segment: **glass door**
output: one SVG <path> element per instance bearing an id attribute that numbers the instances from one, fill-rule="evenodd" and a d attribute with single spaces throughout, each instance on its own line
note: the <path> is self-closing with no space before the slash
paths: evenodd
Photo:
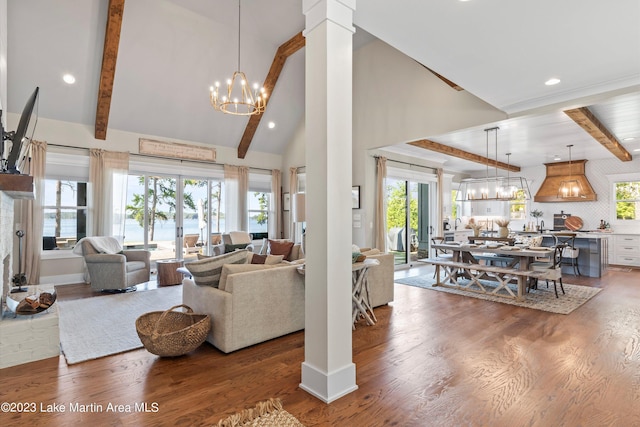
<path id="1" fill-rule="evenodd" d="M 387 178 L 387 243 L 389 252 L 394 254 L 395 266 L 409 265 L 418 259 L 428 257 L 430 230 L 430 205 L 429 184 L 420 183 L 397 178 Z"/>
<path id="2" fill-rule="evenodd" d="M 208 179 L 186 178 L 182 178 L 182 211 L 180 229 L 182 237 L 182 257 L 186 260 L 193 260 L 197 259 L 197 254 L 202 253 L 208 253 L 209 237 L 208 225 L 210 223 L 208 206 L 210 205 L 208 197 L 209 191 L 208 187 L 209 183 Z"/>
<path id="3" fill-rule="evenodd" d="M 398 179 L 387 177 L 386 197 L 387 203 L 387 244 L 389 252 L 394 254 L 394 264 L 399 265 L 403 265 L 408 264 L 407 237 L 407 226 L 408 210 L 407 206 L 408 200 L 407 181 L 402 179 Z"/>
<path id="4" fill-rule="evenodd" d="M 144 248 L 151 251 L 151 260 L 181 258 L 180 251 L 176 251 L 176 247 L 182 247 L 180 224 L 175 221 L 182 216 L 176 215 L 177 199 L 177 178 L 168 176 L 146 175 L 129 175 L 127 195 L 124 247 L 128 249 L 139 249 Z"/>

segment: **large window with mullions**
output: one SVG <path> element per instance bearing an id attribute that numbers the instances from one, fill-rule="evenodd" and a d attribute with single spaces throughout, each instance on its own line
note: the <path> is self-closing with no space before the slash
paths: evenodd
<path id="1" fill-rule="evenodd" d="M 640 181 L 621 181 L 614 183 L 615 201 L 615 216 L 616 220 L 626 221 L 631 220 L 640 220 Z"/>

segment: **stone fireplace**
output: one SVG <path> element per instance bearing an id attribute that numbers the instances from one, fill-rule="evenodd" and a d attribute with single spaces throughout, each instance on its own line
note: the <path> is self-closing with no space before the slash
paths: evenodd
<path id="1" fill-rule="evenodd" d="M 2 292 L 2 312 L 0 318 L 0 369 L 46 358 L 55 357 L 60 354 L 57 306 L 53 305 L 50 309 L 41 313 L 32 315 L 16 316 L 11 313 L 4 313 L 6 297 L 13 287 L 14 240 L 15 236 L 14 223 L 14 203 L 16 198 L 33 198 L 33 181 L 31 176 L 0 174 L 0 260 L 2 260 L 2 275 L 3 279 Z M 19 181 L 19 185 L 14 185 L 15 181 Z"/>
<path id="2" fill-rule="evenodd" d="M 0 258 L 2 261 L 2 275 L 3 279 L 2 296 L 2 302 L 13 285 L 11 281 L 13 275 L 13 242 L 14 234 L 13 230 L 14 218 L 14 199 L 3 191 L 0 191 Z"/>

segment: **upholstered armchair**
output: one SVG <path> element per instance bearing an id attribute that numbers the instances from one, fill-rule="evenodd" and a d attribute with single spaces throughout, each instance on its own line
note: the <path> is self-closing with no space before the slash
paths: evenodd
<path id="1" fill-rule="evenodd" d="M 117 250 L 121 246 L 114 237 L 83 238 L 79 243 L 88 271 L 88 279 L 92 289 L 99 291 L 125 291 L 135 285 L 149 281 L 150 277 L 150 252 L 145 250 Z"/>
<path id="2" fill-rule="evenodd" d="M 223 242 L 217 245 L 213 245 L 212 249 L 213 251 L 212 255 L 221 255 L 228 252 L 231 252 L 237 249 L 246 249 L 254 253 L 254 248 L 252 241 L 253 236 L 250 233 L 242 231 L 233 231 L 221 235 Z"/>

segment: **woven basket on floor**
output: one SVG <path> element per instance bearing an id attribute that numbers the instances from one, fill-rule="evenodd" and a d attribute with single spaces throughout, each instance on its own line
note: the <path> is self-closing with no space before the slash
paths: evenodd
<path id="1" fill-rule="evenodd" d="M 138 335 L 144 346 L 148 351 L 162 357 L 181 356 L 194 350 L 204 342 L 209 332 L 211 324 L 209 315 L 199 314 L 194 314 L 192 309 L 185 304 L 175 306 L 163 312 L 151 312 L 141 315 L 136 321 L 136 328 Z M 187 312 L 172 311 L 181 307 L 187 308 Z"/>

